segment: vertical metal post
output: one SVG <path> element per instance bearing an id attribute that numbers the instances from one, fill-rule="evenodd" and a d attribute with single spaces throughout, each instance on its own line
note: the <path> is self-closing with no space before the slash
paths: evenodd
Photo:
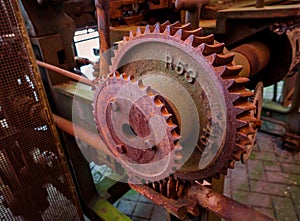
<path id="1" fill-rule="evenodd" d="M 97 19 L 98 25 L 100 52 L 100 76 L 103 76 L 109 73 L 110 53 L 105 54 L 107 53 L 103 53 L 107 51 L 111 48 L 110 37 L 110 32 L 109 25 L 110 27 L 109 20 L 109 15 L 110 1 L 108 0 L 95 0 L 95 4 L 97 12 Z"/>

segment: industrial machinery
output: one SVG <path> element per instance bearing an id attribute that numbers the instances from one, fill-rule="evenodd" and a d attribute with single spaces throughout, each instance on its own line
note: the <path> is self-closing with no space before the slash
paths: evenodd
<path id="1" fill-rule="evenodd" d="M 294 123 L 283 132 L 287 146 L 299 147 L 299 89 L 288 82 L 289 76 L 297 76 L 297 85 L 300 79 L 298 74 L 299 56 L 300 16 L 299 1 L 182 1 L 81 1 L 23 0 L 19 3 L 2 0 L 1 5 L 1 55 L 1 79 L 2 85 L 0 101 L 1 133 L 10 133 L 10 127 L 18 130 L 0 140 L 4 146 L 1 150 L 1 194 L 3 198 L 3 211 L 13 219 L 17 215 L 30 220 L 31 212 L 23 208 L 24 199 L 35 203 L 30 206 L 36 220 L 45 219 L 51 193 L 54 188 L 72 203 L 79 220 L 83 218 L 77 202 L 90 219 L 128 219 L 112 208 L 108 202 L 113 202 L 131 187 L 179 218 L 184 219 L 189 216 L 200 217 L 208 210 L 228 220 L 239 220 L 243 213 L 243 220 L 271 220 L 270 218 L 215 191 L 215 180 L 227 174 L 228 169 L 233 169 L 236 161 L 246 163 L 255 142 L 256 132 L 262 125 L 261 114 L 280 116 L 278 110 L 263 105 L 263 87 L 275 84 L 282 80 L 286 81 L 286 97 L 294 88 L 293 99 L 285 113 L 292 114 Z M 75 58 L 73 39 L 75 31 L 90 28 L 96 29 L 97 23 L 100 39 L 100 62 L 94 62 L 94 79 L 88 79 L 80 70 L 81 65 L 93 63 L 87 60 Z M 112 170 L 107 179 L 111 187 L 97 193 L 88 167 L 91 161 L 100 165 L 104 164 Z M 42 78 L 53 115 L 47 106 L 36 67 L 21 18 L 20 6 Z M 53 118 L 60 131 L 60 136 L 64 149 L 63 153 L 55 130 L 51 125 Z M 37 168 L 37 176 L 29 183 L 25 178 L 33 168 Z M 28 191 L 38 191 L 38 197 L 27 193 Z M 35 74 L 30 75 L 23 72 L 26 68 Z M 20 59 L 13 63 L 7 57 Z M 20 49 L 12 48 L 16 43 Z M 53 144 L 45 145 L 44 140 Z M 288 121 L 290 117 L 280 117 Z M 9 88 L 8 92 L 3 93 L 5 88 Z M 16 32 L 15 27 L 22 27 Z"/>

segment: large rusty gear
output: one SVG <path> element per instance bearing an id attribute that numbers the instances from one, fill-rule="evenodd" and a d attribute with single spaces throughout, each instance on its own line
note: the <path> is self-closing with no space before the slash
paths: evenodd
<path id="1" fill-rule="evenodd" d="M 100 136 L 114 156 L 117 158 L 126 169 L 132 183 L 151 182 L 163 179 L 171 174 L 180 167 L 181 147 L 178 142 L 179 136 L 176 131 L 177 125 L 175 124 L 176 120 L 168 110 L 168 105 L 161 96 L 149 87 L 144 86 L 142 80 L 137 81 L 131 76 L 127 76 L 125 73 L 121 74 L 116 72 L 111 74 L 105 79 L 95 85 L 95 100 L 94 104 L 95 120 Z"/>
<path id="2" fill-rule="evenodd" d="M 112 60 L 111 71 L 118 71 L 123 72 L 143 80 L 144 84 L 150 86 L 162 96 L 171 109 L 178 122 L 178 129 L 181 136 L 180 143 L 183 147 L 183 156 L 187 162 L 173 174 L 174 178 L 188 181 L 216 178 L 221 174 L 226 174 L 228 168 L 233 168 L 235 161 L 241 160 L 241 155 L 247 152 L 246 146 L 252 144 L 251 135 L 256 131 L 251 127 L 257 120 L 251 111 L 257 107 L 248 100 L 254 93 L 244 88 L 249 79 L 239 76 L 242 66 L 232 64 L 234 54 L 223 54 L 224 44 L 215 42 L 213 35 L 203 36 L 201 28 L 194 30 L 188 25 L 182 26 L 178 23 L 171 24 L 167 23 L 147 26 L 143 32 L 139 27 L 136 32 L 130 32 L 130 37 L 124 37 L 124 40 L 115 51 Z"/>

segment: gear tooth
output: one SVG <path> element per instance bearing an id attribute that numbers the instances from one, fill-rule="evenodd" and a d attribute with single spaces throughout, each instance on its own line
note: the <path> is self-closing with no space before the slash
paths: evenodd
<path id="1" fill-rule="evenodd" d="M 236 135 L 236 142 L 240 143 L 242 141 L 243 143 L 245 139 L 246 141 L 248 139 L 249 140 L 248 136 L 245 134 L 237 132 Z"/>
<path id="2" fill-rule="evenodd" d="M 167 26 L 166 27 L 163 33 L 165 35 L 170 35 L 171 31 L 171 27 L 169 25 Z"/>
<path id="3" fill-rule="evenodd" d="M 175 149 L 176 153 L 182 153 L 180 151 L 184 148 L 178 143 L 180 142 L 176 142 L 175 145 Z"/>
<path id="4" fill-rule="evenodd" d="M 114 76 L 114 72 L 110 73 L 106 76 L 109 78 L 113 78 Z"/>
<path id="5" fill-rule="evenodd" d="M 180 29 L 185 30 L 192 30 L 192 26 L 191 23 L 189 23 L 182 25 L 180 28 Z"/>
<path id="6" fill-rule="evenodd" d="M 139 79 L 137 82 L 137 83 L 140 89 L 141 87 L 141 89 L 145 88 L 145 85 L 143 83 L 142 79 Z"/>
<path id="7" fill-rule="evenodd" d="M 175 156 L 177 160 L 182 160 L 183 158 L 183 156 L 181 152 L 180 151 L 176 151 Z M 182 150 L 182 147 L 181 148 Z"/>
<path id="8" fill-rule="evenodd" d="M 235 153 L 236 152 L 244 151 L 244 146 L 242 144 L 236 143 L 234 149 Z"/>
<path id="9" fill-rule="evenodd" d="M 238 120 L 241 120 L 245 122 L 255 122 L 258 120 L 256 118 L 249 113 L 247 114 L 245 114 L 237 117 Z"/>
<path id="10" fill-rule="evenodd" d="M 248 126 L 249 122 L 255 122 L 258 120 L 250 114 L 245 113 L 247 114 L 242 114 L 236 117 L 238 118 L 236 120 L 237 124 L 237 128 L 242 128 Z"/>
<path id="11" fill-rule="evenodd" d="M 150 34 L 151 33 L 150 28 L 149 24 L 148 26 L 147 24 L 144 31 L 144 34 Z"/>
<path id="12" fill-rule="evenodd" d="M 209 45 L 215 44 L 214 43 L 214 36 L 215 35 L 211 34 L 210 35 L 202 37 L 196 36 L 195 37 L 194 41 L 193 46 L 196 47 L 204 43 L 208 44 Z"/>
<path id="13" fill-rule="evenodd" d="M 202 52 L 204 56 L 205 56 L 215 53 L 222 53 L 224 49 L 224 45 L 225 47 L 224 43 L 219 43 L 211 45 L 205 44 L 205 46 L 203 52 Z"/>
<path id="14" fill-rule="evenodd" d="M 235 163 L 234 159 L 233 161 L 230 161 L 229 163 L 229 167 L 230 169 L 234 169 Z"/>
<path id="15" fill-rule="evenodd" d="M 130 40 L 134 38 L 134 35 L 132 31 L 130 31 L 129 34 L 129 38 Z"/>
<path id="16" fill-rule="evenodd" d="M 179 31 L 178 29 L 174 35 L 174 37 L 181 40 L 182 36 L 182 29 L 179 29 Z"/>
<path id="17" fill-rule="evenodd" d="M 156 92 L 149 86 L 147 86 L 146 85 L 145 90 L 148 96 L 155 96 L 156 94 Z"/>
<path id="18" fill-rule="evenodd" d="M 244 111 L 248 111 L 257 109 L 256 108 L 256 105 L 253 104 L 248 102 L 244 102 L 240 103 L 234 106 L 236 109 L 240 109 Z"/>
<path id="19" fill-rule="evenodd" d="M 187 38 L 185 39 L 184 43 L 189 44 L 187 45 L 192 45 L 193 44 L 194 36 L 193 34 L 191 35 Z"/>
<path id="20" fill-rule="evenodd" d="M 244 119 L 238 119 L 236 120 L 237 126 L 235 127 L 240 128 L 244 127 L 248 125 L 248 122 L 243 120 Z"/>
<path id="21" fill-rule="evenodd" d="M 135 79 L 133 75 L 129 75 L 129 79 L 131 82 L 135 82 Z"/>
<path id="22" fill-rule="evenodd" d="M 232 66 L 226 66 L 224 69 L 222 74 L 221 75 L 222 77 L 226 77 L 234 75 L 238 75 L 243 68 L 243 66 L 241 65 L 236 65 Z"/>
<path id="23" fill-rule="evenodd" d="M 201 44 L 196 47 L 195 47 L 198 52 L 203 53 L 204 50 L 206 46 L 206 43 L 201 43 Z"/>
<path id="24" fill-rule="evenodd" d="M 234 153 L 233 156 L 234 160 L 239 161 L 241 160 L 241 156 L 240 151 L 238 153 Z M 225 173 L 225 175 L 226 175 L 226 174 Z"/>
<path id="25" fill-rule="evenodd" d="M 156 23 L 153 33 L 158 34 L 160 33 L 160 23 Z"/>
<path id="26" fill-rule="evenodd" d="M 161 25 L 162 27 L 166 27 L 166 26 L 170 25 L 170 21 L 168 20 L 166 21 L 162 24 Z"/>
<path id="27" fill-rule="evenodd" d="M 169 113 L 165 105 L 164 105 L 162 106 L 161 107 L 161 112 L 163 116 L 167 116 Z M 168 120 L 167 123 L 168 124 L 169 124 Z"/>
<path id="28" fill-rule="evenodd" d="M 119 78 L 121 77 L 121 74 L 117 71 L 114 72 L 114 77 Z"/>
<path id="29" fill-rule="evenodd" d="M 180 39 L 184 40 L 188 38 L 189 36 L 194 35 L 196 38 L 198 35 L 198 39 L 203 33 L 202 28 L 197 28 L 199 29 L 191 30 L 187 30 L 181 29 L 183 30 L 182 34 L 182 38 Z M 175 27 L 174 29 L 176 29 Z"/>
<path id="30" fill-rule="evenodd" d="M 236 116 L 241 114 L 245 112 L 245 109 L 241 108 L 237 106 L 235 106 L 233 112 L 234 116 L 235 114 Z"/>
<path id="31" fill-rule="evenodd" d="M 190 33 L 198 37 L 204 36 L 203 35 L 203 31 L 202 27 L 200 27 L 192 31 L 190 31 Z"/>
<path id="32" fill-rule="evenodd" d="M 181 25 L 182 24 L 178 21 L 177 21 L 173 23 L 169 26 L 172 27 L 180 27 Z"/>
<path id="33" fill-rule="evenodd" d="M 249 97 L 253 96 L 254 92 L 248 90 L 242 89 L 234 90 L 236 89 L 231 89 L 230 92 L 232 94 L 237 94 L 241 97 L 243 98 L 245 97 Z M 235 82 L 234 79 L 233 82 Z"/>
<path id="34" fill-rule="evenodd" d="M 235 82 L 235 80 L 231 79 L 225 79 L 227 80 L 223 80 L 223 83 L 226 88 L 230 88 Z"/>
<path id="35" fill-rule="evenodd" d="M 221 66 L 226 65 L 232 63 L 234 56 L 233 52 L 228 54 L 223 55 L 217 54 L 215 54 L 213 55 L 214 59 L 212 63 L 212 65 L 216 67 L 217 66 Z"/>
<path id="36" fill-rule="evenodd" d="M 138 36 L 142 34 L 141 28 L 139 27 L 137 27 L 136 35 Z"/>
<path id="37" fill-rule="evenodd" d="M 237 133 L 236 137 L 237 135 L 236 141 L 241 144 L 244 145 L 252 144 L 251 143 L 251 142 L 249 138 L 246 134 L 239 132 L 237 132 Z"/>
<path id="38" fill-rule="evenodd" d="M 244 77 L 240 77 L 236 79 L 235 78 L 235 83 L 238 84 L 245 84 L 249 82 L 250 81 L 249 78 Z"/>
<path id="39" fill-rule="evenodd" d="M 239 128 L 239 132 L 244 134 L 248 136 L 254 134 L 255 134 L 256 131 L 250 126 L 249 125 L 248 123 L 246 126 Z"/>
<path id="40" fill-rule="evenodd" d="M 121 73 L 120 78 L 124 79 L 125 80 L 129 79 L 128 78 L 127 74 L 125 73 Z"/>
<path id="41" fill-rule="evenodd" d="M 161 107 L 164 105 L 164 104 L 159 97 L 160 96 L 155 96 L 154 98 L 154 102 L 156 106 Z"/>

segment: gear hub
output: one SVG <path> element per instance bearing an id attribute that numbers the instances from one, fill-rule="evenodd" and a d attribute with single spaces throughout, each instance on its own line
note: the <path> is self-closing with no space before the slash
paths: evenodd
<path id="1" fill-rule="evenodd" d="M 233 168 L 234 162 L 241 159 L 241 155 L 247 153 L 252 142 L 250 135 L 255 133 L 253 126 L 257 120 L 254 116 L 253 111 L 257 107 L 250 100 L 254 93 L 244 88 L 249 79 L 238 76 L 242 66 L 233 64 L 233 54 L 223 53 L 224 44 L 215 42 L 213 35 L 203 36 L 201 28 L 194 30 L 188 25 L 182 26 L 178 23 L 171 24 L 167 23 L 148 26 L 143 30 L 139 28 L 133 32 L 120 43 L 112 59 L 111 72 L 117 71 L 126 73 L 146 85 L 141 87 L 138 83 L 133 83 L 126 78 L 116 75 L 108 77 L 95 91 L 95 119 L 101 136 L 114 154 L 133 175 L 148 181 L 160 180 L 172 172 L 175 179 L 188 180 L 199 180 L 208 179 L 227 173 L 227 168 Z M 169 159 L 158 167 L 135 169 L 130 164 L 145 165 L 165 159 Z M 146 89 L 150 87 L 152 92 L 148 93 Z M 159 137 L 153 139 L 152 133 Z M 140 95 L 133 99 L 135 93 Z M 120 110 L 125 107 L 124 112 Z M 180 150 L 181 154 L 176 154 Z"/>

